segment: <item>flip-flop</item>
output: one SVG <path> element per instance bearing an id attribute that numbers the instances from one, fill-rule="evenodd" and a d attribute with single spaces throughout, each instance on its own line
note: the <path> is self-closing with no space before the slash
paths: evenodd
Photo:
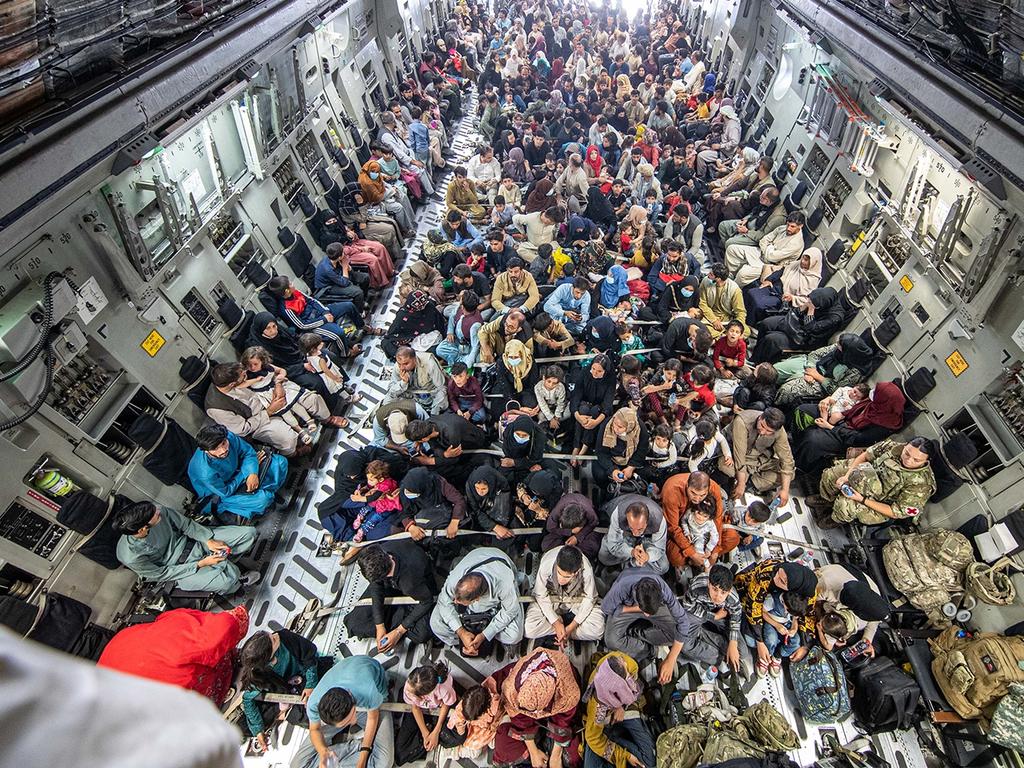
<path id="1" fill-rule="evenodd" d="M 332 416 L 328 421 L 331 425 L 340 428 L 347 428 L 350 424 L 349 420 L 345 417 L 339 416 Z M 344 423 L 341 423 L 335 420 L 339 420 Z"/>

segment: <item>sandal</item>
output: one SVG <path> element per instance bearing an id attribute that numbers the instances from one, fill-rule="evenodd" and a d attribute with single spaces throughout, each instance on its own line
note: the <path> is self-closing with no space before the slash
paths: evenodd
<path id="1" fill-rule="evenodd" d="M 346 417 L 340 416 L 332 416 L 326 420 L 328 424 L 340 428 L 345 428 L 349 426 L 350 422 Z"/>

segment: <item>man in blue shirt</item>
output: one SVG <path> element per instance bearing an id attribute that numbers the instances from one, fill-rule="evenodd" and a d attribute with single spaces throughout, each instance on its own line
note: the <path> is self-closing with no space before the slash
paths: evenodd
<path id="1" fill-rule="evenodd" d="M 338 768 L 390 768 L 394 763 L 394 733 L 391 714 L 380 709 L 388 694 L 388 680 L 386 672 L 379 662 L 366 655 L 342 658 L 323 676 L 308 698 L 306 708 L 310 724 L 309 740 L 303 743 L 290 764 L 291 768 L 327 768 L 329 756 L 333 753 Z M 362 729 L 362 738 L 358 740 L 337 737 L 354 725 Z"/>
<path id="2" fill-rule="evenodd" d="M 429 164 L 430 156 L 430 147 L 429 128 L 421 121 L 422 111 L 419 107 L 413 106 L 409 108 L 411 119 L 408 125 L 408 142 L 415 158 L 425 164 Z"/>
<path id="3" fill-rule="evenodd" d="M 579 337 L 590 318 L 591 297 L 589 293 L 590 285 L 587 279 L 582 277 L 576 277 L 572 282 L 560 285 L 550 294 L 544 304 L 544 310 L 554 318 L 560 320 L 573 335 Z"/>
<path id="4" fill-rule="evenodd" d="M 344 253 L 344 247 L 339 241 L 328 245 L 326 249 L 327 256 L 316 265 L 314 276 L 314 294 L 316 299 L 329 303 L 337 301 L 351 301 L 356 307 L 358 311 L 363 312 L 365 307 L 365 296 L 363 290 L 354 283 L 350 270 L 349 260 Z"/>

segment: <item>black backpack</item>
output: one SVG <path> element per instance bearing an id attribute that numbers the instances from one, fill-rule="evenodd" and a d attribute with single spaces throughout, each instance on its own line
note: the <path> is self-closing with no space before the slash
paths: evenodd
<path id="1" fill-rule="evenodd" d="M 912 728 L 921 692 L 915 679 L 901 670 L 890 658 L 875 656 L 856 671 L 855 692 L 851 700 L 855 718 L 859 726 L 870 735 Z"/>

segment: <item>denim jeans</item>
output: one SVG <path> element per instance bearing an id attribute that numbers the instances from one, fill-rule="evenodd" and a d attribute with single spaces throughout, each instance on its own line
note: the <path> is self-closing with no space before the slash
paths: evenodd
<path id="1" fill-rule="evenodd" d="M 640 718 L 625 720 L 605 728 L 605 734 L 610 741 L 624 748 L 634 755 L 639 758 L 645 768 L 655 768 L 656 762 L 654 741 L 647 727 Z M 615 765 L 595 753 L 586 744 L 584 752 L 583 768 L 606 768 Z"/>

